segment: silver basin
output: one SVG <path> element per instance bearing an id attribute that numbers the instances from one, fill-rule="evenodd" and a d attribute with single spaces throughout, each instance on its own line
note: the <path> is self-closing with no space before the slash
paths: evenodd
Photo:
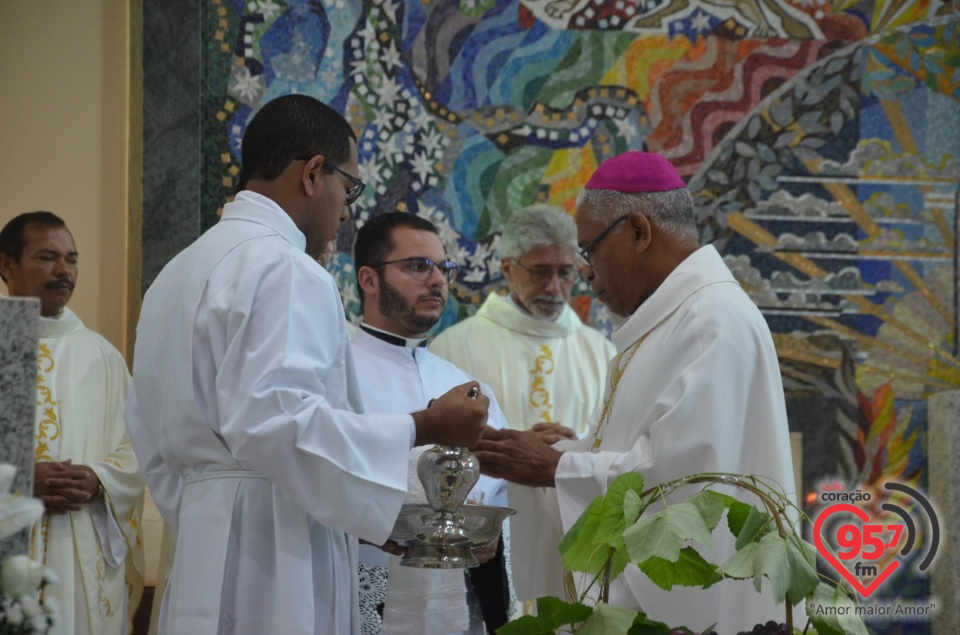
<path id="1" fill-rule="evenodd" d="M 496 540 L 500 534 L 503 520 L 517 512 L 513 508 L 479 505 L 464 505 L 454 512 L 458 522 L 469 538 L 469 546 L 473 548 L 482 547 Z M 402 508 L 389 539 L 404 544 L 416 539 L 419 532 L 434 519 L 436 512 L 428 505 L 417 505 L 405 504 Z"/>

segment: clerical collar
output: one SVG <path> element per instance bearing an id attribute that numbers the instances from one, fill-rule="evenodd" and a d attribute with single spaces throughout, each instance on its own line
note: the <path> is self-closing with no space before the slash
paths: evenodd
<path id="1" fill-rule="evenodd" d="M 415 348 L 426 345 L 427 338 L 407 338 L 396 335 L 371 326 L 361 321 L 359 328 L 374 337 L 393 345 L 409 348 Z"/>

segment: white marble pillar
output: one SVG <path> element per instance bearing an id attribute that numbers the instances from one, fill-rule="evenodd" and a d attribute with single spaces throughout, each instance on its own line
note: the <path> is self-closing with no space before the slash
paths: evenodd
<path id="1" fill-rule="evenodd" d="M 14 298 L 0 297 L 0 462 L 14 464 L 18 471 L 11 491 L 28 495 L 32 493 L 33 469 L 33 436 L 36 402 L 36 384 L 39 316 L 39 300 L 35 298 Z M 6 555 L 13 553 L 24 553 L 28 550 L 29 533 L 25 530 L 0 541 L 0 561 Z"/>
<path id="2" fill-rule="evenodd" d="M 960 454 L 960 390 L 935 394 L 928 399 L 928 441 L 929 499 L 937 511 L 940 530 L 940 538 L 937 554 L 930 567 L 931 596 L 936 599 L 937 611 L 932 620 L 932 635 L 956 635 L 960 617 L 960 524 L 960 462 L 956 459 Z"/>

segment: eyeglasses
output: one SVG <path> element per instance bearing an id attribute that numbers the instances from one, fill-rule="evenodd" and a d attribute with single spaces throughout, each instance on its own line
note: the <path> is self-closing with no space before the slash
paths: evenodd
<path id="1" fill-rule="evenodd" d="M 453 282 L 456 278 L 459 269 L 459 265 L 449 260 L 446 260 L 436 263 L 427 258 L 419 257 L 413 257 L 381 262 L 368 265 L 373 268 L 378 268 L 389 264 L 408 263 L 407 271 L 412 278 L 423 281 L 430 279 L 435 268 L 437 268 L 444 277 L 448 284 Z"/>
<path id="2" fill-rule="evenodd" d="M 324 162 L 322 166 L 323 168 L 337 172 L 355 185 L 347 191 L 345 204 L 349 205 L 355 202 L 365 189 L 365 183 L 361 180 L 347 173 L 338 167 L 330 163 Z M 300 155 L 294 157 L 294 160 L 301 161 L 308 161 L 317 155 Z"/>
<path id="3" fill-rule="evenodd" d="M 582 261 L 588 266 L 592 267 L 591 258 L 593 253 L 603 238 L 615 227 L 620 223 L 629 217 L 629 214 L 625 214 L 615 220 L 602 232 L 586 245 L 578 250 L 578 254 Z"/>
<path id="4" fill-rule="evenodd" d="M 566 266 L 555 269 L 548 266 L 541 266 L 527 267 L 515 259 L 509 259 L 529 273 L 532 283 L 540 285 L 548 284 L 553 278 L 555 274 L 560 282 L 565 284 L 569 284 L 575 281 L 578 275 L 576 268 L 572 266 Z"/>

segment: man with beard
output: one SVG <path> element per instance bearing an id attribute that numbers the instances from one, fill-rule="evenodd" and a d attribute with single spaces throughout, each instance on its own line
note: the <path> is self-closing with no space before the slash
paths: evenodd
<path id="1" fill-rule="evenodd" d="M 509 219 L 502 233 L 500 247 L 502 272 L 508 283 L 510 295 L 490 294 L 476 315 L 440 333 L 429 349 L 492 387 L 512 429 L 534 431 L 548 442 L 587 435 L 589 414 L 601 406 L 607 364 L 616 352 L 612 344 L 599 332 L 583 323 L 567 303 L 578 274 L 576 263 L 576 229 L 570 216 L 557 208 L 537 204 L 520 210 Z M 533 576 L 559 581 L 563 574 L 552 553 L 541 553 L 541 528 L 533 520 L 543 492 L 510 484 L 509 499 L 518 513 L 510 522 L 513 579 L 519 599 L 527 601 L 534 597 Z"/>
<path id="2" fill-rule="evenodd" d="M 0 232 L 0 274 L 11 296 L 35 297 L 40 299 L 39 356 L 35 437 L 34 494 L 45 504 L 45 514 L 33 529 L 30 546 L 31 556 L 55 572 L 59 582 L 44 592 L 59 602 L 59 627 L 64 633 L 118 635 L 128 631 L 128 615 L 135 609 L 142 589 L 143 555 L 139 531 L 144 481 L 124 426 L 123 408 L 130 377 L 122 355 L 105 338 L 85 327 L 77 315 L 65 306 L 73 294 L 78 272 L 78 254 L 73 238 L 62 219 L 50 212 L 40 211 L 17 215 Z M 128 603 L 128 583 L 133 601 Z"/>
<path id="3" fill-rule="evenodd" d="M 428 330 L 439 321 L 446 304 L 449 284 L 455 277 L 459 267 L 447 259 L 435 225 L 413 214 L 386 213 L 369 220 L 358 232 L 354 253 L 363 319 L 351 342 L 364 406 L 367 411 L 402 412 L 425 409 L 434 398 L 473 379 L 450 363 L 431 354 L 424 346 Z M 391 543 L 382 550 L 370 545 L 361 545 L 360 556 L 361 595 L 360 602 L 364 634 L 387 633 L 433 634 L 456 633 L 483 634 L 485 625 L 490 633 L 506 622 L 509 596 L 502 540 L 474 552 L 481 566 L 466 570 L 458 569 L 434 570 L 399 567 L 400 548 Z M 506 485 L 504 480 L 482 476 L 468 496 L 467 503 L 506 506 Z M 409 455 L 407 504 L 427 502 L 417 474 L 417 461 L 426 448 L 415 448 Z M 491 395 L 488 425 L 500 429 L 507 428 L 501 411 Z"/>

